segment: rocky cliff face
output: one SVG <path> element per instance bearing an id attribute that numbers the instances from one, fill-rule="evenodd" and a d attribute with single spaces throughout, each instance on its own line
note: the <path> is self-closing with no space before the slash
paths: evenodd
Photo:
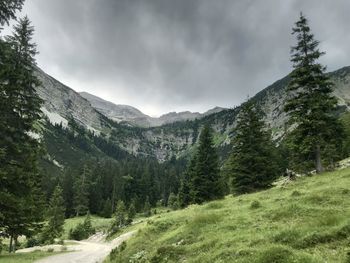
<path id="1" fill-rule="evenodd" d="M 38 68 L 36 73 L 42 84 L 41 86 L 37 88 L 37 93 L 44 101 L 42 108 L 43 113 L 47 116 L 50 122 L 54 124 L 58 124 L 62 123 L 63 127 L 67 125 L 70 119 L 74 119 L 79 124 L 88 129 L 97 133 L 103 130 L 103 122 L 101 118 L 101 114 L 96 111 L 87 100 L 82 97 L 76 92 L 45 73 L 40 69 Z"/>
<path id="2" fill-rule="evenodd" d="M 209 123 L 215 131 L 215 145 L 220 146 L 228 145 L 236 123 L 236 117 L 239 112 L 240 108 L 226 110 L 221 108 L 215 109 L 203 114 L 187 112 L 166 114 L 157 119 L 157 123 L 150 117 L 130 106 L 116 105 L 89 94 L 79 94 L 59 82 L 38 69 L 37 73 L 43 85 L 38 89 L 38 93 L 45 101 L 43 111 L 51 122 L 66 125 L 69 119 L 73 119 L 84 127 L 97 133 L 103 132 L 111 141 L 130 153 L 137 155 L 154 157 L 161 161 L 167 160 L 173 156 L 180 156 L 190 152 L 198 137 L 201 127 L 205 123 Z M 289 80 L 288 75 L 261 91 L 252 98 L 259 104 L 266 115 L 265 120 L 273 132 L 275 138 L 281 137 L 285 130 L 286 115 L 283 111 L 283 107 L 286 96 L 286 87 Z M 339 70 L 329 73 L 334 85 L 334 95 L 339 99 L 339 105 L 344 110 L 350 110 L 350 67 L 346 67 Z M 130 126 L 128 122 L 138 126 L 149 127 L 143 128 Z M 108 121 L 106 117 L 107 117 L 117 122 Z M 180 122 L 185 119 L 192 121 Z"/>

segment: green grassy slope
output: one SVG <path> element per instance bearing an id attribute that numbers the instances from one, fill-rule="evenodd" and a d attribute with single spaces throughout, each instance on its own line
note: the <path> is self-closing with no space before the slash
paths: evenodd
<path id="1" fill-rule="evenodd" d="M 147 224 L 137 232 L 135 236 L 127 242 L 126 247 L 115 252 L 110 262 L 228 262 L 264 263 L 313 262 L 350 262 L 350 169 L 346 169 L 311 177 L 300 178 L 293 182 L 257 193 L 235 197 L 229 196 L 222 200 L 212 202 L 199 206 L 191 206 L 187 209 L 154 216 L 149 219 Z"/>

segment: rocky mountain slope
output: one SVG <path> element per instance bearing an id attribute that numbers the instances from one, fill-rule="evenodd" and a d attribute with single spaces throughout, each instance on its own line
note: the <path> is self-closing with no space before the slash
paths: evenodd
<path id="1" fill-rule="evenodd" d="M 42 110 L 52 124 L 61 124 L 64 126 L 68 126 L 68 121 L 72 119 L 87 129 L 99 133 L 103 130 L 103 124 L 100 113 L 95 110 L 87 100 L 82 97 L 76 92 L 45 73 L 42 69 L 37 68 L 36 74 L 41 82 L 41 86 L 37 88 L 38 95 L 43 99 L 44 103 L 42 107 Z"/>
<path id="2" fill-rule="evenodd" d="M 163 115 L 158 118 L 151 117 L 143 113 L 139 110 L 131 106 L 125 105 L 116 104 L 102 99 L 86 92 L 80 92 L 79 94 L 84 98 L 88 100 L 95 109 L 107 117 L 119 123 L 130 124 L 134 126 L 145 127 L 154 127 L 175 122 L 198 119 L 204 117 L 208 115 L 222 111 L 225 108 L 216 107 L 204 113 L 186 111 L 182 112 L 171 112 Z"/>
<path id="3" fill-rule="evenodd" d="M 172 122 L 160 126 L 144 128 L 125 125 L 124 121 L 120 123 L 120 118 L 138 119 L 146 116 L 136 109 L 129 106 L 118 106 L 95 97 L 93 103 L 90 95 L 89 101 L 80 95 L 38 69 L 37 73 L 42 82 L 42 86 L 38 90 L 39 95 L 45 100 L 43 111 L 51 123 L 62 123 L 63 127 L 72 119 L 86 129 L 102 135 L 111 143 L 131 154 L 156 158 L 160 161 L 167 160 L 173 156 L 179 157 L 191 152 L 193 145 L 196 141 L 201 127 L 205 123 L 211 124 L 215 131 L 215 144 L 222 150 L 228 147 L 239 108 L 223 110 L 219 109 L 217 113 L 207 114 L 193 120 L 177 121 L 184 117 L 189 118 L 190 113 L 171 113 L 162 118 Z M 273 131 L 275 138 L 281 137 L 285 130 L 285 122 L 287 117 L 282 109 L 286 95 L 286 86 L 289 80 L 288 76 L 277 81 L 257 94 L 253 98 L 261 107 L 266 115 L 265 120 Z M 340 111 L 350 110 L 350 67 L 345 67 L 336 71 L 329 73 L 334 85 L 334 94 L 339 100 Z M 111 113 L 120 117 L 116 122 L 112 120 Z"/>

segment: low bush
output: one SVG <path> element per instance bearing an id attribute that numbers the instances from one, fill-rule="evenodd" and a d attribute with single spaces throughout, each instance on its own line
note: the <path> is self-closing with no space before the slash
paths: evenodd
<path id="1" fill-rule="evenodd" d="M 41 245 L 42 244 L 40 240 L 36 237 L 31 237 L 27 239 L 26 244 L 26 248 L 28 248 Z"/>
<path id="2" fill-rule="evenodd" d="M 91 219 L 89 215 L 85 218 L 85 219 L 83 223 L 79 223 L 75 228 L 69 230 L 69 239 L 78 240 L 82 240 L 87 238 L 91 235 L 95 233 L 95 229 L 92 227 L 91 223 Z"/>
<path id="3" fill-rule="evenodd" d="M 257 209 L 261 207 L 261 203 L 259 201 L 255 200 L 251 202 L 250 207 L 252 209 Z"/>

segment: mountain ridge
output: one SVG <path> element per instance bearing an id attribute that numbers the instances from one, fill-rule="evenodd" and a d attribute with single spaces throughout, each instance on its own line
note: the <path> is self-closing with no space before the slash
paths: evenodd
<path id="1" fill-rule="evenodd" d="M 152 117 L 144 113 L 138 109 L 129 105 L 117 104 L 103 99 L 95 95 L 91 94 L 87 92 L 79 92 L 80 95 L 91 103 L 92 107 L 107 117 L 119 123 L 124 123 L 137 126 L 146 128 L 149 127 L 155 127 L 170 123 L 181 121 L 192 120 L 199 118 L 224 110 L 226 108 L 219 107 L 217 106 L 203 113 L 187 111 L 176 112 L 174 111 L 163 114 L 159 117 Z"/>
<path id="2" fill-rule="evenodd" d="M 79 94 L 43 72 L 39 69 L 37 73 L 42 84 L 38 89 L 39 96 L 44 100 L 43 111 L 50 122 L 54 124 L 64 124 L 63 126 L 69 126 L 69 121 L 73 120 L 87 130 L 101 136 L 124 151 L 135 156 L 143 156 L 155 158 L 161 162 L 168 160 L 174 157 L 179 158 L 190 154 L 197 140 L 202 126 L 206 123 L 211 125 L 215 133 L 215 144 L 221 152 L 227 152 L 234 130 L 237 115 L 241 107 L 221 110 L 192 120 L 180 121 L 178 120 L 155 127 L 142 127 L 135 125 L 131 125 L 127 122 L 120 122 L 114 121 L 93 107 L 90 102 Z M 286 76 L 270 85 L 252 97 L 265 113 L 265 121 L 271 130 L 275 139 L 281 138 L 286 130 L 286 121 L 288 117 L 283 110 L 284 101 L 286 97 L 286 87 L 290 78 Z M 335 86 L 334 94 L 339 100 L 339 107 L 341 111 L 348 111 L 350 106 L 350 67 L 344 67 L 329 74 Z"/>

